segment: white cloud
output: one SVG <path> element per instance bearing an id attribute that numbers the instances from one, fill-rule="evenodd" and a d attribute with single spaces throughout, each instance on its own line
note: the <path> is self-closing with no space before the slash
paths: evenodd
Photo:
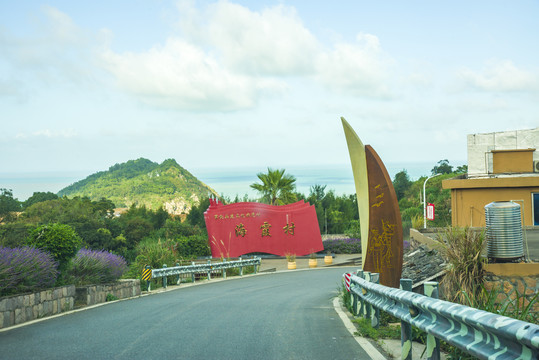
<path id="1" fill-rule="evenodd" d="M 466 85 L 476 89 L 492 92 L 531 91 L 535 91 L 539 90 L 539 74 L 517 68 L 510 60 L 497 61 L 491 60 L 486 65 L 480 72 L 476 72 L 468 68 L 464 68 L 458 71 L 457 75 Z"/>
<path id="2" fill-rule="evenodd" d="M 156 46 L 144 53 L 133 53 L 117 54 L 109 50 L 102 55 L 105 65 L 116 77 L 120 86 L 127 91 L 135 94 L 145 102 L 155 105 L 174 108 L 194 110 L 203 110 L 211 107 L 211 110 L 224 111 L 253 107 L 260 92 L 270 90 L 281 90 L 281 84 L 270 80 L 261 80 L 232 72 L 221 65 L 215 58 L 204 52 L 199 48 L 183 40 L 169 37 L 164 46 Z"/>
<path id="3" fill-rule="evenodd" d="M 53 7 L 45 5 L 42 9 L 46 16 L 48 21 L 46 28 L 48 34 L 58 42 L 59 41 L 66 43 L 76 43 L 80 41 L 81 35 L 81 31 L 75 24 L 70 17 L 66 14 Z"/>
<path id="4" fill-rule="evenodd" d="M 86 36 L 82 30 L 76 26 L 69 16 L 55 8 L 48 6 L 42 6 L 40 16 L 28 26 L 28 34 L 18 36 L 18 34 L 10 33 L 6 30 L 0 33 L 0 51 L 2 55 L 0 62 L 0 83 L 3 77 L 7 83 L 17 84 L 17 92 L 0 84 L 4 91 L 0 90 L 0 97 L 4 93 L 14 95 L 21 99 L 27 99 L 29 94 L 33 95 L 43 85 L 53 87 L 78 85 L 92 77 L 92 73 L 95 69 L 90 65 L 92 48 L 91 37 Z"/>
<path id="5" fill-rule="evenodd" d="M 327 53 L 321 54 L 317 60 L 317 68 L 319 80 L 330 88 L 357 95 L 373 97 L 387 97 L 391 94 L 387 84 L 388 66 L 391 62 L 383 53 L 378 38 L 370 34 L 359 33 L 355 44 L 344 43 L 336 44 L 333 50 Z"/>
<path id="6" fill-rule="evenodd" d="M 331 51 L 324 50 L 317 40 L 303 24 L 293 8 L 280 5 L 257 12 L 237 4 L 221 1 L 210 5 L 198 12 L 188 1 L 178 4 L 181 34 L 169 37 L 164 45 L 155 46 L 144 52 L 118 54 L 107 48 L 103 53 L 104 67 L 114 75 L 120 87 L 147 103 L 158 106 L 186 110 L 217 111 L 239 110 L 254 107 L 260 97 L 280 94 L 288 88 L 291 77 L 308 83 L 315 79 L 323 86 L 330 89 L 373 97 L 387 97 L 389 92 L 386 82 L 388 59 L 382 51 L 377 36 L 360 33 L 355 44 L 338 43 Z"/>
<path id="7" fill-rule="evenodd" d="M 197 29 L 203 31 L 208 43 L 218 49 L 223 58 L 224 63 L 235 69 L 254 74 L 277 75 L 296 75 L 310 73 L 314 70 L 313 58 L 317 55 L 319 45 L 317 40 L 303 24 L 293 8 L 282 5 L 264 9 L 260 12 L 254 12 L 240 5 L 223 2 L 218 2 L 207 8 L 209 26 Z"/>
<path id="8" fill-rule="evenodd" d="M 14 138 L 21 140 L 21 139 L 38 138 L 47 138 L 51 139 L 58 138 L 72 138 L 77 136 L 79 134 L 73 129 L 69 129 L 59 130 L 53 131 L 49 129 L 38 130 L 30 133 L 18 133 Z"/>

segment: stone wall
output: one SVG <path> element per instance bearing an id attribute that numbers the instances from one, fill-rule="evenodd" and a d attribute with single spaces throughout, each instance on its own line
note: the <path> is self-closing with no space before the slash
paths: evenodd
<path id="1" fill-rule="evenodd" d="M 527 306 L 529 302 L 539 291 L 539 264 L 535 263 L 507 263 L 505 264 L 488 264 L 485 268 L 486 273 L 485 280 L 485 286 L 486 290 L 499 289 L 497 301 L 502 304 L 510 301 L 515 305 L 518 298 L 520 308 Z M 539 300 L 536 300 L 531 311 L 539 315 Z"/>
<path id="2" fill-rule="evenodd" d="M 92 285 L 81 287 L 77 287 L 76 290 L 75 302 L 77 306 L 84 306 L 93 305 L 105 302 L 108 294 L 112 295 L 118 299 L 122 299 L 141 295 L 140 280 L 138 279 L 125 279 L 114 283 L 97 285 Z"/>
<path id="3" fill-rule="evenodd" d="M 75 291 L 75 286 L 71 285 L 28 294 L 11 296 L 0 298 L 0 328 L 4 328 L 40 318 L 53 315 L 73 309 L 74 305 Z"/>
<path id="4" fill-rule="evenodd" d="M 91 305 L 105 302 L 108 294 L 112 295 L 119 299 L 129 298 L 141 295 L 140 280 L 125 279 L 114 283 L 99 285 L 91 285 L 77 288 L 73 285 L 50 289 L 30 294 L 17 295 L 0 298 L 0 328 L 4 328 L 22 323 L 72 310 L 76 307 Z"/>

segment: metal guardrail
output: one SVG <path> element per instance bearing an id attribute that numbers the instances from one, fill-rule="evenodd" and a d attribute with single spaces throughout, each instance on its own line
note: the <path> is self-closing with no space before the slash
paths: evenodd
<path id="1" fill-rule="evenodd" d="M 261 262 L 260 258 L 255 257 L 251 259 L 241 259 L 233 261 L 228 261 L 224 260 L 218 263 L 211 263 L 211 259 L 205 264 L 195 264 L 193 261 L 192 265 L 168 267 L 164 263 L 163 268 L 157 269 L 151 269 L 151 278 L 163 278 L 163 287 L 167 288 L 167 276 L 176 276 L 176 284 L 179 285 L 181 280 L 180 274 L 191 274 L 193 284 L 195 281 L 195 274 L 205 273 L 208 280 L 211 280 L 211 273 L 217 271 L 222 271 L 222 277 L 226 279 L 226 269 L 239 268 L 239 275 L 243 277 L 243 268 L 247 266 L 254 266 L 254 271 L 256 274 Z M 148 279 L 147 283 L 148 287 L 148 291 L 151 291 L 150 282 Z"/>
<path id="2" fill-rule="evenodd" d="M 437 299 L 437 283 L 433 282 L 426 283 L 425 290 L 428 296 L 411 292 L 412 280 L 401 279 L 401 289 L 391 288 L 378 284 L 379 274 L 360 271 L 350 277 L 350 291 L 352 295 L 352 304 L 354 315 L 361 315 L 370 319 L 375 328 L 379 323 L 379 309 L 401 319 L 402 359 L 412 359 L 411 344 L 411 325 L 427 333 L 427 347 L 426 351 L 428 359 L 440 359 L 438 338 L 480 359 L 539 359 L 539 326 L 534 324 L 499 315 L 469 307 Z"/>

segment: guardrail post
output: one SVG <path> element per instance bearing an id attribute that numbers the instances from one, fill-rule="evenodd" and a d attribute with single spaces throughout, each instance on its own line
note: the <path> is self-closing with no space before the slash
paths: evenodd
<path id="1" fill-rule="evenodd" d="M 401 360 L 412 360 L 412 325 L 402 320 L 401 321 Z M 407 291 L 412 291 L 412 280 L 408 279 L 400 279 L 400 289 Z"/>
<path id="2" fill-rule="evenodd" d="M 354 315 L 359 315 L 364 316 L 365 308 L 363 300 L 358 296 L 359 306 L 358 312 Z M 358 269 L 356 272 L 356 275 L 361 278 L 364 279 L 364 273 L 363 271 Z"/>
<path id="3" fill-rule="evenodd" d="M 222 278 L 225 279 L 226 279 L 226 270 L 224 266 L 223 265 L 222 272 Z M 223 264 L 224 265 L 226 261 L 227 260 L 223 258 L 222 262 Z"/>
<path id="4" fill-rule="evenodd" d="M 177 276 L 176 283 L 176 285 L 180 285 L 181 280 L 180 275 L 179 273 Z M 177 267 L 180 266 L 179 262 L 176 262 L 175 266 Z"/>
<path id="5" fill-rule="evenodd" d="M 163 286 L 166 290 L 167 286 L 167 276 L 163 276 Z M 163 268 L 167 268 L 167 264 L 163 264 Z"/>
<path id="6" fill-rule="evenodd" d="M 370 319 L 371 318 L 372 306 L 370 303 L 366 302 L 364 305 L 364 316 L 366 319 Z M 364 271 L 364 279 L 368 282 L 372 281 L 371 280 L 371 273 L 367 271 Z M 367 292 L 367 290 L 366 289 L 362 289 L 364 296 Z"/>
<path id="7" fill-rule="evenodd" d="M 195 273 L 194 271 L 191 273 L 192 277 L 192 283 L 195 283 Z M 191 265 L 194 266 L 195 264 L 195 263 L 193 260 Z"/>
<path id="8" fill-rule="evenodd" d="M 254 265 L 254 274 L 257 274 L 258 269 L 259 265 L 255 264 Z"/>
<path id="9" fill-rule="evenodd" d="M 352 297 L 352 312 L 354 316 L 357 316 L 358 314 L 358 297 L 354 292 L 350 291 L 350 293 Z M 351 289 L 352 288 L 352 284 L 350 284 Z"/>
<path id="10" fill-rule="evenodd" d="M 240 264 L 239 268 L 239 272 L 240 276 L 243 276 L 243 272 L 242 259 L 243 258 L 239 257 Z"/>
<path id="11" fill-rule="evenodd" d="M 428 360 L 440 360 L 440 340 L 431 334 L 427 334 L 427 343 L 426 352 Z M 424 294 L 432 298 L 439 299 L 439 293 L 438 282 L 433 282 L 429 281 L 424 283 Z"/>
<path id="12" fill-rule="evenodd" d="M 374 307 L 374 310 L 372 314 L 371 322 L 371 326 L 374 328 L 378 328 L 380 323 L 379 318 L 380 320 L 380 310 L 376 307 Z M 374 283 L 379 284 L 379 273 L 372 273 L 371 276 L 371 282 Z"/>
<path id="13" fill-rule="evenodd" d="M 208 281 L 211 280 L 211 260 L 208 260 L 207 262 L 210 266 L 207 272 L 207 279 Z"/>

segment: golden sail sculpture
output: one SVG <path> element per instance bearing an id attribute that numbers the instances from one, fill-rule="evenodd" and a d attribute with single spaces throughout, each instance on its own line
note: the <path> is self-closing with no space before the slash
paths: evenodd
<path id="1" fill-rule="evenodd" d="M 362 252 L 362 267 L 364 271 L 380 273 L 380 283 L 387 286 L 398 288 L 402 271 L 403 253 L 403 238 L 401 218 L 396 195 L 392 182 L 384 165 L 377 153 L 370 145 L 364 145 L 355 132 L 345 119 L 341 117 L 351 161 L 356 191 L 360 221 Z"/>

